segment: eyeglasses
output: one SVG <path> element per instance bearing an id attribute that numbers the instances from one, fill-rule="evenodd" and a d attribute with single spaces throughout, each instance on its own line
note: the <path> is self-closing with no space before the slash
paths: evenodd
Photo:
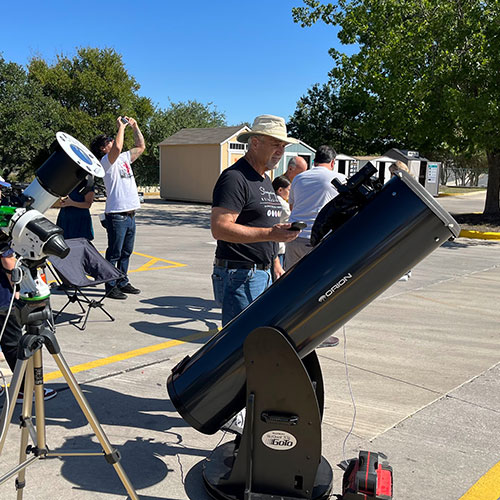
<path id="1" fill-rule="evenodd" d="M 108 145 L 107 144 L 114 141 L 114 138 L 112 137 L 106 137 L 104 141 L 104 145 Z"/>

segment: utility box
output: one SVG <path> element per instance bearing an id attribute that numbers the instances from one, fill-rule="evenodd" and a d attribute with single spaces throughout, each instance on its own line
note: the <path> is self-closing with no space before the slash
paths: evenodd
<path id="1" fill-rule="evenodd" d="M 430 193 L 432 195 L 436 197 L 439 195 L 440 172 L 441 170 L 441 162 L 432 162 L 427 162 L 426 171 L 425 182 L 424 186 Z"/>
<path id="2" fill-rule="evenodd" d="M 441 163 L 428 160 L 427 158 L 421 157 L 418 151 L 402 150 L 394 148 L 386 152 L 386 156 L 401 161 L 407 165 L 410 172 L 418 181 L 423 186 L 428 190 L 431 195 L 437 197 L 439 193 L 439 187 Z"/>

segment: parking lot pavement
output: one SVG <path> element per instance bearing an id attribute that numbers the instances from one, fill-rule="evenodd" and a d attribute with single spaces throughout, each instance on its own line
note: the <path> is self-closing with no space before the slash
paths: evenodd
<path id="1" fill-rule="evenodd" d="M 500 420 L 499 364 L 500 356 L 498 293 L 500 289 L 499 242 L 459 239 L 443 246 L 413 269 L 411 280 L 394 284 L 339 331 L 340 347 L 318 349 L 325 385 L 325 412 L 323 426 L 323 453 L 334 467 L 343 457 L 343 442 L 352 423 L 353 408 L 344 365 L 345 355 L 357 414 L 353 432 L 345 446 L 346 459 L 356 456 L 360 449 L 385 452 L 394 470 L 395 500 L 458 499 L 500 460 L 498 431 Z M 207 499 L 201 480 L 201 465 L 221 439 L 229 439 L 220 432 L 210 437 L 199 433 L 182 420 L 168 398 L 164 384 L 173 366 L 187 354 L 193 354 L 220 326 L 220 311 L 213 302 L 210 275 L 215 245 L 209 231 L 209 206 L 147 200 L 137 218 L 139 230 L 129 278 L 143 292 L 124 301 L 107 300 L 108 309 L 117 319 L 112 323 L 99 310 L 93 310 L 86 330 L 82 332 L 67 322 L 75 318 L 76 306 L 62 316 L 56 332 L 62 351 L 111 442 L 122 452 L 122 464 L 142 499 Z M 50 459 L 28 466 L 25 499 L 106 499 L 127 498 L 112 468 L 101 458 L 70 457 L 63 459 Z M 60 394 L 46 403 L 47 443 L 52 449 L 61 446 L 77 449 L 99 446 L 52 359 L 46 352 L 44 358 L 46 379 Z M 18 460 L 19 427 L 12 423 L 0 459 L 0 476 Z M 105 250 L 105 234 L 96 217 L 105 206 L 101 201 L 93 205 L 96 248 Z M 7 500 L 17 498 L 12 479 L 0 486 L 0 498 Z M 55 311 L 62 306 L 64 296 L 57 292 L 50 298 Z M 334 493 L 340 493 L 342 473 L 334 468 Z M 55 218 L 56 212 L 49 211 L 48 218 Z"/>

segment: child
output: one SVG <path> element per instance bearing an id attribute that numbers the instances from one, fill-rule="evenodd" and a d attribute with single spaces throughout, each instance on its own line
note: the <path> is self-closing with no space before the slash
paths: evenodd
<path id="1" fill-rule="evenodd" d="M 288 199 L 290 191 L 291 183 L 286 176 L 281 176 L 274 179 L 272 183 L 273 187 L 282 207 L 282 211 L 280 219 L 281 223 L 287 222 L 290 215 L 290 208 L 288 203 Z M 279 244 L 278 257 L 283 268 L 284 264 L 285 243 L 281 242 Z"/>

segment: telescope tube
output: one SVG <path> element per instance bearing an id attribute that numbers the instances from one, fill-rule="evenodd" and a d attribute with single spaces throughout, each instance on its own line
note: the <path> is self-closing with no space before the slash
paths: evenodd
<path id="1" fill-rule="evenodd" d="M 32 198 L 31 208 L 43 213 L 51 207 L 60 197 L 64 197 L 73 191 L 88 174 L 98 177 L 104 177 L 104 169 L 95 156 L 81 143 L 71 136 L 63 132 L 57 132 L 54 152 L 36 172 L 36 176 L 32 183 L 23 191 L 23 196 Z"/>
<path id="2" fill-rule="evenodd" d="M 403 172 L 394 177 L 355 215 L 334 232 L 324 238 L 319 245 L 303 258 L 192 356 L 186 358 L 174 368 L 167 382 L 168 393 L 178 412 L 191 426 L 202 433 L 213 434 L 226 422 L 245 406 L 245 374 L 243 344 L 248 334 L 258 327 L 271 326 L 285 334 L 302 359 L 388 288 L 406 272 L 446 241 L 459 235 L 460 227 L 452 217 L 434 200 L 428 192 L 409 175 Z"/>

